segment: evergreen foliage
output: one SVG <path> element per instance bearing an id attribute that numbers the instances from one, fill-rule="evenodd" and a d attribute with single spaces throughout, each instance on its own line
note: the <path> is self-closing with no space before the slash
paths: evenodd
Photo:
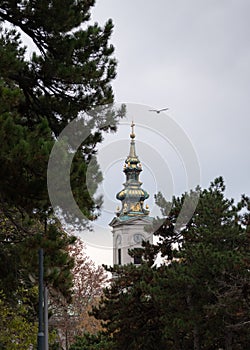
<path id="1" fill-rule="evenodd" d="M 110 19 L 102 29 L 97 24 L 87 25 L 90 14 L 90 8 L 94 5 L 94 1 L 67 1 L 62 5 L 60 1 L 20 1 L 13 2 L 9 1 L 1 1 L 0 12 L 0 24 L 2 23 L 0 35 L 0 96 L 1 100 L 0 113 L 0 121 L 1 137 L 3 144 L 0 155 L 1 165 L 1 198 L 32 212 L 49 210 L 50 206 L 46 193 L 46 175 L 48 159 L 54 140 L 68 123 L 77 117 L 84 117 L 84 112 L 88 112 L 97 106 L 106 105 L 113 102 L 113 95 L 110 83 L 115 76 L 116 63 L 112 55 L 114 50 L 113 46 L 108 43 L 113 27 Z M 102 133 L 100 129 L 101 122 L 106 120 L 107 114 L 101 112 L 97 115 L 89 115 L 85 123 L 92 134 L 84 143 L 77 152 L 72 166 L 72 192 L 79 195 L 76 199 L 81 206 L 80 209 L 87 213 L 94 209 L 94 204 L 88 196 L 84 186 L 85 166 L 82 183 L 75 181 L 73 175 L 77 173 L 84 162 L 88 165 L 95 150 L 96 144 L 102 140 Z M 28 53 L 22 42 L 20 31 L 25 33 L 36 45 L 36 50 L 28 61 L 27 57 Z M 118 116 L 113 113 L 108 116 L 110 123 L 104 129 L 115 130 L 115 120 Z M 80 197 L 81 189 L 85 194 L 85 201 Z M 6 20 L 12 26 L 5 26 Z"/>
<path id="2" fill-rule="evenodd" d="M 111 340 L 107 340 L 105 336 L 100 333 L 96 335 L 88 333 L 85 334 L 85 335 L 81 337 L 77 337 L 73 345 L 72 344 L 69 350 L 111 350 L 112 348 L 112 342 Z"/>
<path id="3" fill-rule="evenodd" d="M 1 0 L 0 5 L 0 136 L 1 140 L 0 157 L 0 288 L 5 294 L 5 304 L 13 310 L 17 308 L 22 297 L 19 291 L 23 289 L 28 290 L 38 283 L 38 262 L 37 251 L 40 246 L 44 249 L 45 280 L 53 293 L 58 293 L 70 301 L 73 281 L 71 271 L 74 265 L 74 259 L 68 255 L 69 244 L 74 244 L 75 238 L 67 236 L 54 216 L 47 190 L 47 168 L 50 153 L 55 141 L 60 133 L 68 123 L 76 118 L 81 118 L 90 135 L 82 144 L 76 152 L 71 166 L 71 188 L 78 205 L 86 217 L 92 219 L 98 214 L 99 205 L 94 202 L 86 187 L 86 172 L 95 153 L 97 143 L 102 141 L 102 132 L 116 130 L 116 121 L 125 112 L 112 110 L 91 114 L 92 110 L 99 106 L 105 106 L 113 102 L 111 82 L 115 76 L 116 62 L 113 56 L 114 48 L 109 42 L 113 26 L 111 19 L 101 28 L 97 23 L 90 24 L 90 9 L 96 4 L 94 0 L 67 1 L 36 0 L 28 1 L 24 0 L 10 1 Z M 97 162 L 92 162 L 91 166 L 96 168 L 88 182 L 93 182 L 92 190 L 94 194 L 101 177 Z M 30 296 L 29 321 L 36 321 L 37 309 L 37 299 Z M 34 48 L 29 49 L 24 45 L 25 35 L 34 44 Z"/>
<path id="4" fill-rule="evenodd" d="M 115 277 L 111 286 L 105 290 L 105 294 L 99 306 L 93 310 L 95 317 L 102 320 L 107 338 L 113 341 L 113 349 L 171 349 L 175 350 L 204 349 L 247 350 L 249 346 L 250 322 L 250 278 L 249 274 L 250 254 L 249 236 L 250 218 L 250 200 L 244 195 L 238 205 L 225 197 L 225 186 L 222 178 L 216 178 L 207 189 L 197 189 L 200 193 L 200 199 L 194 214 L 187 224 L 179 230 L 175 230 L 178 214 L 187 195 L 192 199 L 194 192 L 173 199 L 172 206 L 160 194 L 156 196 L 156 202 L 163 204 L 161 212 L 168 214 L 164 221 L 159 219 L 154 222 L 155 232 L 159 239 L 156 245 L 144 244 L 144 262 L 138 267 L 133 265 L 117 266 L 109 270 L 113 272 Z M 156 254 L 161 254 L 164 262 L 159 266 L 155 265 Z"/>

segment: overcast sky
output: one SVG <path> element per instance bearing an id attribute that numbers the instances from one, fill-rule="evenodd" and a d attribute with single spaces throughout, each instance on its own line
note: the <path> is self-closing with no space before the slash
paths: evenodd
<path id="1" fill-rule="evenodd" d="M 201 172 L 200 184 L 206 188 L 214 178 L 220 175 L 224 177 L 227 188 L 227 196 L 238 200 L 242 193 L 250 194 L 249 181 L 250 166 L 249 157 L 249 134 L 250 120 L 249 116 L 250 82 L 250 0 L 159 0 L 155 1 L 135 0 L 97 0 L 96 5 L 92 12 L 92 18 L 101 25 L 109 18 L 113 18 L 114 30 L 111 41 L 115 48 L 115 56 L 118 60 L 117 77 L 113 84 L 116 101 L 158 108 L 169 107 L 168 114 L 183 130 L 192 143 L 198 158 Z M 114 168 L 111 164 L 108 171 L 104 168 L 104 184 L 106 197 L 111 197 L 122 188 L 124 177 L 120 167 L 121 181 L 117 188 L 106 185 Z M 146 134 L 141 133 L 137 142 L 151 143 Z M 129 140 L 127 143 L 120 157 L 124 159 L 128 152 Z M 143 179 L 143 187 L 148 190 L 153 187 Z M 117 202 L 113 197 L 115 211 Z M 119 157 L 114 155 L 114 164 Z M 146 167 L 151 166 L 146 160 Z M 137 146 L 139 158 L 140 152 Z M 152 198 L 154 193 L 150 193 Z"/>
<path id="2" fill-rule="evenodd" d="M 97 0 L 92 16 L 101 24 L 108 18 L 113 18 L 114 30 L 111 41 L 116 49 L 115 55 L 118 61 L 118 74 L 113 84 L 115 92 L 116 101 L 143 104 L 158 108 L 169 106 L 169 115 L 181 125 L 191 139 L 200 160 L 202 173 L 202 184 L 206 187 L 215 176 L 223 175 L 228 188 L 228 194 L 236 197 L 245 192 L 249 192 L 249 140 L 250 64 L 250 2 L 246 0 L 174 0 L 158 0 L 154 2 L 139 0 Z"/>

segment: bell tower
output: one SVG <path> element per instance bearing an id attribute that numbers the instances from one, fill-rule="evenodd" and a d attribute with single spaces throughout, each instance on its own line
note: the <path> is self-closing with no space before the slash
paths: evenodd
<path id="1" fill-rule="evenodd" d="M 139 177 L 142 170 L 142 166 L 135 150 L 135 134 L 134 129 L 135 125 L 133 121 L 131 125 L 130 144 L 129 154 L 126 159 L 123 168 L 126 178 L 123 189 L 117 193 L 116 198 L 121 201 L 121 208 L 117 208 L 116 216 L 109 225 L 112 227 L 113 237 L 113 264 L 123 265 L 129 263 L 140 264 L 141 260 L 137 257 L 132 257 L 127 253 L 130 249 L 142 247 L 141 246 L 142 241 L 146 241 L 153 242 L 153 234 L 145 231 L 145 226 L 152 224 L 152 219 L 149 215 L 148 205 L 144 209 L 144 202 L 150 195 L 141 187 L 143 182 L 140 182 Z"/>

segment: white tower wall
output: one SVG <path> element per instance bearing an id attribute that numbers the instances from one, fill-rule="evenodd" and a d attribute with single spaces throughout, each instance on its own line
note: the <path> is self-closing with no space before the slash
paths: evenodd
<path id="1" fill-rule="evenodd" d="M 128 251 L 134 248 L 140 248 L 142 240 L 147 241 L 153 243 L 152 235 L 145 231 L 145 226 L 151 223 L 144 220 L 137 219 L 132 221 L 131 223 L 127 223 L 122 225 L 114 226 L 113 229 L 113 264 L 124 265 L 124 264 L 135 263 L 134 258 L 129 255 Z"/>

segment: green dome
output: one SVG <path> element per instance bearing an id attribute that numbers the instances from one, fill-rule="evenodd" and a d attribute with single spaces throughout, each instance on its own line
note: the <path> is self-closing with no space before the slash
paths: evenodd
<path id="1" fill-rule="evenodd" d="M 148 198 L 149 198 L 149 194 L 144 190 L 140 188 L 132 188 L 128 186 L 128 187 L 120 191 L 116 196 L 117 199 L 122 201 L 125 199 L 131 200 L 135 199 L 137 201 L 143 201 Z"/>
<path id="2" fill-rule="evenodd" d="M 122 202 L 122 208 L 117 214 L 118 216 L 127 215 L 131 216 L 142 215 L 148 215 L 149 211 L 143 207 L 145 199 L 149 198 L 149 194 L 143 189 L 141 187 L 142 184 L 139 179 L 140 172 L 142 171 L 142 166 L 139 159 L 136 154 L 135 147 L 135 136 L 133 126 L 134 128 L 134 123 L 132 123 L 132 133 L 130 134 L 131 140 L 130 145 L 130 149 L 128 157 L 126 158 L 123 170 L 126 176 L 126 181 L 124 184 L 124 189 L 117 193 L 116 198 Z"/>

